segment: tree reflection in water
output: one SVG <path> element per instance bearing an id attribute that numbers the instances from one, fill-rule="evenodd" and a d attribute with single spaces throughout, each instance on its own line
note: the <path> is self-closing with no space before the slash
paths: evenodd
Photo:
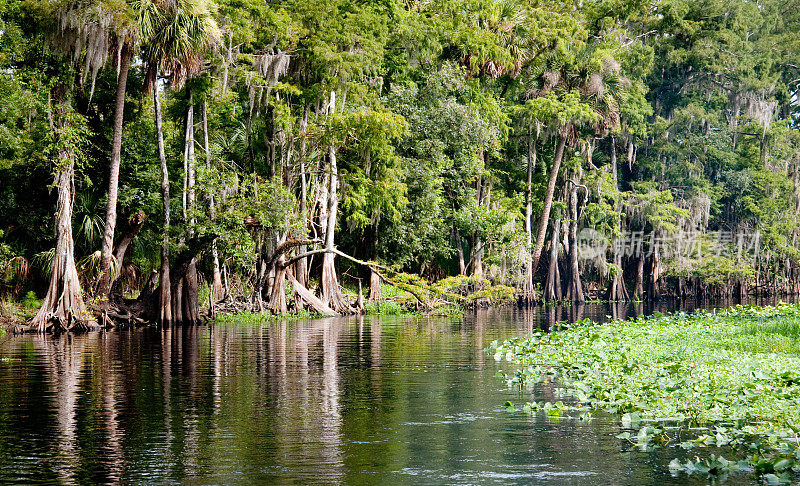
<path id="1" fill-rule="evenodd" d="M 671 481 L 666 471 L 672 452 L 649 453 L 647 462 L 633 453 L 620 454 L 616 423 L 558 421 L 504 412 L 504 400 L 561 400 L 552 382 L 528 398 L 504 387 L 493 375 L 507 364 L 496 362 L 483 351 L 491 341 L 550 327 L 554 322 L 584 318 L 629 317 L 646 310 L 642 304 L 617 306 L 587 304 L 526 309 L 482 310 L 457 318 L 375 318 L 359 316 L 299 322 L 273 322 L 130 330 L 79 335 L 13 337 L 0 347 L 0 483 L 190 482 L 213 483 L 249 482 L 412 483 L 492 482 L 490 477 L 546 483 L 569 473 L 576 484 L 618 483 L 665 484 Z"/>

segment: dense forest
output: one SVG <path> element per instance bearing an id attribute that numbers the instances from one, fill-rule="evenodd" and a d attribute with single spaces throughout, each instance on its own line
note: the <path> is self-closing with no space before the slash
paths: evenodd
<path id="1" fill-rule="evenodd" d="M 116 322 L 198 322 L 201 308 L 283 314 L 306 309 L 325 315 L 360 312 L 366 299 L 380 300 L 382 282 L 404 291 L 416 306 L 429 306 L 432 299 L 455 304 L 488 302 L 512 294 L 519 302 L 651 299 L 667 296 L 793 293 L 800 283 L 800 135 L 796 100 L 800 86 L 800 10 L 794 2 L 735 0 L 590 1 L 508 0 L 282 0 L 1 0 L 0 21 L 0 293 L 7 302 L 33 295 L 44 300 L 29 325 L 35 329 L 76 329 Z"/>

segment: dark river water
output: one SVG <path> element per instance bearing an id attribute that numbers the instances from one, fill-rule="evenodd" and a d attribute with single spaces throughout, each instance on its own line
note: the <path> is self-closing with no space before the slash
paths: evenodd
<path id="1" fill-rule="evenodd" d="M 671 476 L 666 464 L 682 451 L 672 448 L 641 452 L 615 437 L 620 431 L 616 420 L 601 416 L 587 422 L 567 418 L 554 423 L 545 416 L 505 412 L 504 401 L 525 402 L 533 397 L 507 388 L 494 374 L 500 369 L 511 370 L 511 363 L 497 362 L 483 350 L 495 339 L 519 336 L 557 321 L 588 317 L 598 320 L 652 312 L 642 306 L 615 308 L 600 304 L 583 306 L 485 310 L 454 318 L 357 317 L 283 323 L 210 325 L 162 330 L 152 328 L 80 335 L 6 337 L 0 345 L 0 483 L 114 483 L 399 484 L 706 484 L 700 477 Z M 544 388 L 532 398 L 557 400 Z M 670 311 L 675 305 L 667 303 L 655 310 Z M 752 480 L 739 476 L 735 483 Z"/>

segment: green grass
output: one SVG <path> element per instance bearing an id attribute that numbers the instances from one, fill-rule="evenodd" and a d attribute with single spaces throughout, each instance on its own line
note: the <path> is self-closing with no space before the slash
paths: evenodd
<path id="1" fill-rule="evenodd" d="M 36 312 L 41 305 L 43 299 L 38 299 L 33 292 L 29 292 L 20 299 L 15 301 L 8 298 L 4 298 L 0 299 L 0 328 L 4 325 L 13 325 L 28 321 L 33 318 Z"/>
<path id="2" fill-rule="evenodd" d="M 301 310 L 303 311 L 291 312 L 284 315 L 277 315 L 266 313 L 249 312 L 249 311 L 232 314 L 221 314 L 216 317 L 215 322 L 225 324 L 262 324 L 268 322 L 302 320 L 307 320 L 321 318 L 321 315 L 311 311 Z"/>
<path id="3" fill-rule="evenodd" d="M 777 475 L 767 480 L 786 479 L 792 466 L 800 469 L 800 450 L 794 437 L 800 433 L 800 305 L 781 304 L 774 307 L 737 307 L 713 313 L 658 315 L 649 318 L 600 324 L 583 321 L 551 334 L 536 333 L 527 338 L 516 338 L 492 345 L 497 359 L 508 359 L 519 366 L 515 372 L 501 375 L 512 385 L 530 386 L 555 380 L 561 388 L 558 392 L 573 403 L 563 410 L 601 410 L 616 415 L 625 427 L 644 424 L 637 435 L 622 433 L 621 438 L 645 446 L 652 443 L 680 444 L 686 448 L 722 445 L 748 457 L 746 464 L 707 459 L 707 465 L 674 463 L 674 469 L 690 472 L 752 467 L 759 473 Z M 524 407 L 530 411 L 563 409 L 552 404 L 530 402 Z M 688 441 L 687 427 L 707 427 L 708 433 L 697 433 Z"/>
<path id="4" fill-rule="evenodd" d="M 409 310 L 406 306 L 398 302 L 391 300 L 382 300 L 378 302 L 369 301 L 364 304 L 366 315 L 381 315 L 385 316 L 396 315 L 410 315 L 415 313 Z"/>
<path id="5" fill-rule="evenodd" d="M 739 331 L 721 341 L 718 346 L 742 352 L 782 353 L 792 355 L 800 355 L 800 319 L 792 317 L 774 318 L 764 321 L 747 321 L 743 322 Z"/>

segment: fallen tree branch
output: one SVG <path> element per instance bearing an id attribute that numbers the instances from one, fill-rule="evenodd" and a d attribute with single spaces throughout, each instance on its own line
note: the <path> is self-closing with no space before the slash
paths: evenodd
<path id="1" fill-rule="evenodd" d="M 328 317 L 334 317 L 340 315 L 327 305 L 326 305 L 309 290 L 298 281 L 296 280 L 291 271 L 287 271 L 286 275 L 293 287 L 293 288 L 300 298 L 307 303 L 318 313 Z"/>
<path id="2" fill-rule="evenodd" d="M 289 240 L 278 246 L 268 260 L 266 268 L 271 268 L 277 261 L 281 255 L 297 247 L 314 244 L 321 244 L 323 240 L 315 239 L 310 240 Z M 303 254 L 295 258 L 298 260 L 303 258 Z M 288 263 L 283 265 L 288 267 Z M 292 262 L 297 261 L 293 259 Z"/>
<path id="3" fill-rule="evenodd" d="M 394 281 L 379 271 L 380 270 L 389 273 L 398 273 L 388 267 L 379 264 L 375 262 L 361 260 L 351 256 L 334 248 L 332 249 L 322 249 L 312 250 L 296 256 L 286 261 L 283 265 L 288 266 L 301 259 L 315 254 L 326 253 L 332 253 L 336 255 L 360 265 L 369 267 L 376 273 L 381 280 L 397 287 L 411 294 L 419 303 L 429 309 L 431 305 L 416 291 L 412 287 L 413 285 Z"/>

